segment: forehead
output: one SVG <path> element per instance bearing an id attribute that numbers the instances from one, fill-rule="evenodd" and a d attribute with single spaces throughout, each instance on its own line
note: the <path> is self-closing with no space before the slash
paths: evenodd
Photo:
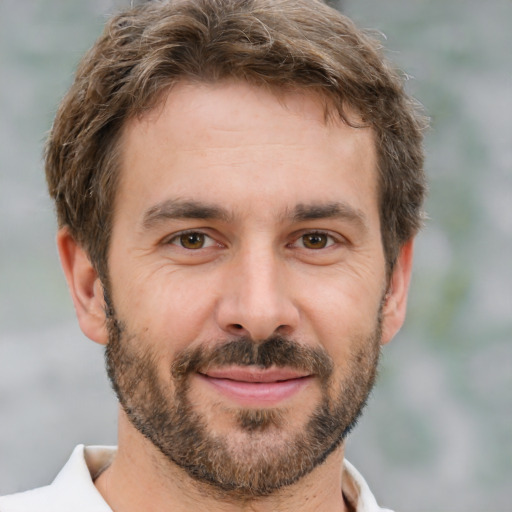
<path id="1" fill-rule="evenodd" d="M 191 200 L 223 204 L 225 208 L 245 212 L 264 209 L 268 215 L 282 215 L 283 211 L 293 209 L 299 204 L 345 202 L 349 195 L 355 209 L 368 208 L 377 211 L 377 187 L 375 145 L 371 128 L 352 128 L 334 116 L 326 116 L 326 104 L 318 94 L 302 91 L 278 92 L 240 82 L 202 84 L 181 82 L 172 88 L 155 109 L 128 122 L 124 130 L 121 145 L 120 185 L 116 201 L 116 210 L 121 209 L 121 197 L 131 196 L 131 206 L 140 212 L 169 199 Z M 352 113 L 352 117 L 357 123 L 357 116 Z"/>

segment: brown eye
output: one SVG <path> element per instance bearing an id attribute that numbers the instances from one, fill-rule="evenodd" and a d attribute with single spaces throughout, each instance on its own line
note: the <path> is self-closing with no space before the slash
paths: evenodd
<path id="1" fill-rule="evenodd" d="M 325 248 L 328 244 L 329 238 L 326 234 L 318 233 L 310 233 L 302 236 L 302 242 L 305 247 L 309 249 L 321 249 Z"/>
<path id="2" fill-rule="evenodd" d="M 179 236 L 179 242 L 181 246 L 187 249 L 200 249 L 204 247 L 205 243 L 205 235 L 201 233 L 197 232 L 193 232 L 189 233 L 185 233 Z"/>

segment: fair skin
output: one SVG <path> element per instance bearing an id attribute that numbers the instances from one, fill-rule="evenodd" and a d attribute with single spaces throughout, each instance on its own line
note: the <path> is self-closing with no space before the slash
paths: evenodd
<path id="1" fill-rule="evenodd" d="M 387 343 L 403 324 L 412 258 L 412 241 L 404 245 L 388 282 L 381 239 L 377 197 L 376 160 L 372 130 L 351 128 L 340 121 L 325 121 L 322 103 L 311 93 L 287 93 L 280 96 L 244 83 L 205 85 L 181 83 L 173 88 L 163 105 L 143 117 L 131 120 L 124 129 L 120 183 L 116 198 L 109 262 L 112 299 L 118 316 L 158 355 L 159 378 L 166 386 L 173 387 L 168 370 L 175 354 L 185 348 L 214 343 L 242 335 L 261 341 L 275 333 L 290 336 L 302 344 L 325 349 L 335 364 L 335 379 L 343 380 L 348 354 L 359 348 L 355 345 L 372 331 L 386 290 L 382 313 L 382 344 Z M 95 481 L 98 489 L 115 512 L 164 510 L 346 511 L 341 493 L 343 444 L 309 474 L 266 498 L 241 501 L 221 499 L 164 458 L 158 449 L 133 427 L 123 411 L 119 414 L 119 451 L 112 465 Z M 239 368 L 228 368 L 229 382 L 216 375 L 195 375 L 188 392 L 194 407 L 204 415 L 211 431 L 240 443 L 249 443 L 248 435 L 238 429 L 231 414 L 235 408 L 275 408 L 285 411 L 286 423 L 275 437 L 260 439 L 262 449 L 279 450 L 294 433 L 301 432 L 321 394 L 316 376 L 287 375 L 287 388 L 249 369 L 251 383 L 240 385 Z M 60 254 L 82 331 L 95 342 L 107 344 L 102 286 L 86 255 L 63 227 L 58 236 Z M 192 239 L 180 236 L 187 229 L 196 234 Z"/>

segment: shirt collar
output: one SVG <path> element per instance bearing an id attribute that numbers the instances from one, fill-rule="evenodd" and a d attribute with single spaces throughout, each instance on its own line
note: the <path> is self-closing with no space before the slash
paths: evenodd
<path id="1" fill-rule="evenodd" d="M 380 508 L 366 481 L 351 463 L 345 459 L 343 465 L 342 490 L 344 497 L 351 507 L 357 512 L 392 512 L 392 510 Z"/>
<path id="2" fill-rule="evenodd" d="M 95 487 L 94 480 L 105 469 L 110 465 L 116 453 L 116 447 L 110 446 L 90 446 L 78 445 L 74 450 L 69 460 L 53 482 L 52 486 L 66 490 L 66 495 L 77 497 L 82 496 L 89 505 L 88 512 L 94 507 L 94 512 L 112 512 Z M 393 512 L 387 509 L 381 509 L 363 477 L 350 462 L 344 459 L 342 489 L 343 495 L 349 505 L 357 512 Z"/>

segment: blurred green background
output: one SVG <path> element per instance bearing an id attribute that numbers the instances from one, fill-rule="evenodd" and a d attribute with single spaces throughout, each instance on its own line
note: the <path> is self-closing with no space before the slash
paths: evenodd
<path id="1" fill-rule="evenodd" d="M 384 33 L 389 57 L 410 76 L 406 87 L 423 103 L 433 123 L 426 142 L 430 192 L 427 207 L 430 218 L 417 243 L 416 263 L 406 326 L 385 350 L 379 381 L 365 415 L 348 441 L 347 456 L 366 477 L 380 502 L 398 511 L 512 511 L 510 496 L 512 481 L 512 120 L 512 2 L 508 0 L 389 1 L 347 0 L 335 4 L 362 26 Z M 69 84 L 78 59 L 99 34 L 107 15 L 129 1 L 0 0 L 0 495 L 48 483 L 62 466 L 75 444 L 115 444 L 116 404 L 104 373 L 102 348 L 85 339 L 78 329 L 58 261 L 54 241 L 55 223 L 51 204 L 46 194 L 41 161 L 42 144 L 58 103 Z"/>

